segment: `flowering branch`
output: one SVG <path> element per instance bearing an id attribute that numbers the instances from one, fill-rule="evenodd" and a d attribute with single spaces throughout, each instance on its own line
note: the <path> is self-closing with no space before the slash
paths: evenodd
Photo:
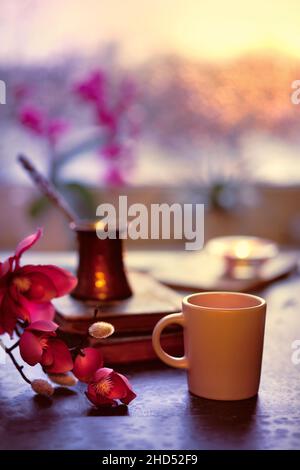
<path id="1" fill-rule="evenodd" d="M 10 348 L 5 348 L 5 351 L 8 355 L 12 361 L 14 365 L 22 377 L 27 383 L 31 385 L 31 381 L 27 378 L 23 371 L 24 366 L 20 366 L 17 362 L 13 354 L 12 353 L 12 349 L 13 349 L 17 346 L 19 342 L 18 342 Z"/>
<path id="2" fill-rule="evenodd" d="M 15 254 L 0 264 L 0 277 L 2 293 L 0 301 L 0 335 L 7 332 L 12 339 L 14 332 L 18 337 L 17 341 L 9 347 L 5 346 L 0 337 L 0 345 L 9 357 L 23 379 L 38 394 L 48 397 L 52 396 L 55 388 L 47 381 L 43 379 L 35 379 L 31 381 L 23 372 L 24 366 L 19 364 L 14 356 L 13 351 L 18 348 L 22 359 L 30 366 L 41 365 L 43 371 L 53 383 L 63 386 L 73 386 L 77 383 L 77 379 L 88 384 L 86 395 L 95 406 L 109 405 L 114 406 L 118 400 L 128 405 L 136 396 L 127 378 L 110 369 L 104 367 L 102 354 L 100 348 L 84 347 L 86 338 L 75 347 L 70 349 L 64 341 L 57 336 L 58 325 L 53 321 L 55 311 L 50 299 L 67 294 L 75 287 L 77 280 L 72 274 L 67 271 L 52 265 L 35 265 L 20 266 L 21 255 L 33 245 L 40 237 L 42 233 L 40 229 L 20 242 L 16 249 Z M 109 323 L 95 321 L 88 330 L 89 335 L 96 339 L 104 339 L 114 333 L 114 327 Z"/>
<path id="3" fill-rule="evenodd" d="M 12 347 L 6 348 L 5 349 L 7 353 L 9 351 L 10 352 L 14 349 L 19 346 L 20 341 L 18 339 L 18 341 L 11 346 Z"/>

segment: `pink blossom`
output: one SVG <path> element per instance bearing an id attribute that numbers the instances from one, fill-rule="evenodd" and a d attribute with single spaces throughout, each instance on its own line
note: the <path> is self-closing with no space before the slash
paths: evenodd
<path id="1" fill-rule="evenodd" d="M 111 143 L 101 149 L 101 154 L 108 160 L 113 160 L 119 157 L 122 153 L 123 147 L 119 144 L 115 143 Z"/>
<path id="2" fill-rule="evenodd" d="M 109 405 L 116 405 L 118 399 L 123 403 L 128 404 L 137 397 L 131 386 L 127 378 L 123 375 L 116 372 L 112 369 L 106 368 L 101 368 L 97 370 L 88 386 L 86 393 L 87 398 L 96 406 Z"/>
<path id="3" fill-rule="evenodd" d="M 69 127 L 68 123 L 64 119 L 58 118 L 49 118 L 46 113 L 39 109 L 33 106 L 26 106 L 21 109 L 19 115 L 19 119 L 22 125 L 40 137 L 44 137 L 48 140 L 50 144 L 55 145 L 58 141 L 61 136 L 67 131 Z"/>
<path id="4" fill-rule="evenodd" d="M 125 180 L 123 175 L 123 171 L 118 167 L 114 166 L 111 166 L 107 168 L 105 175 L 105 181 L 107 185 L 117 187 L 122 186 L 125 184 Z"/>
<path id="5" fill-rule="evenodd" d="M 75 85 L 75 91 L 83 100 L 93 102 L 99 103 L 103 100 L 104 94 L 104 90 L 106 83 L 106 77 L 104 72 L 100 70 L 92 72 L 88 78 L 80 82 Z"/>
<path id="6" fill-rule="evenodd" d="M 101 351 L 98 349 L 89 347 L 83 349 L 77 356 L 74 362 L 73 374 L 77 377 L 80 381 L 88 383 L 92 378 L 96 371 L 103 366 L 103 357 Z"/>
<path id="7" fill-rule="evenodd" d="M 97 108 L 97 115 L 99 123 L 102 126 L 112 133 L 115 133 L 117 129 L 118 123 L 118 113 L 112 110 L 109 110 L 108 107 L 102 105 Z"/>
<path id="8" fill-rule="evenodd" d="M 45 320 L 49 321 L 53 320 L 54 314 L 54 308 L 51 302 L 53 298 L 62 296 L 68 293 L 75 287 L 77 280 L 72 274 L 65 270 L 53 265 L 32 265 L 20 266 L 20 259 L 23 253 L 38 241 L 42 233 L 40 228 L 35 233 L 27 237 L 18 244 L 14 255 L 2 263 L 0 263 L 0 334 L 7 332 L 12 336 L 17 320 L 22 320 L 28 322 L 33 322 L 39 320 Z"/>
<path id="9" fill-rule="evenodd" d="M 29 129 L 33 132 L 38 135 L 43 135 L 43 134 L 45 130 L 45 116 L 40 110 L 33 106 L 26 106 L 20 110 L 19 117 L 20 121 L 23 126 Z"/>
<path id="10" fill-rule="evenodd" d="M 131 111 L 135 111 L 133 108 L 137 95 L 137 89 L 135 83 L 128 77 L 118 80 L 108 80 L 108 76 L 102 70 L 94 72 L 83 81 L 75 86 L 75 90 L 83 99 L 91 104 L 104 143 L 99 149 L 98 154 L 107 161 L 107 169 L 104 178 L 107 185 L 116 186 L 121 186 L 125 184 L 125 172 L 133 163 L 133 151 L 132 153 L 133 140 L 138 136 L 140 123 Z"/>
<path id="11" fill-rule="evenodd" d="M 51 321 L 40 320 L 32 323 L 25 329 L 21 337 L 19 346 L 22 359 L 31 366 L 35 366 L 39 362 L 47 373 L 64 373 L 70 371 L 73 367 L 72 357 L 68 348 L 64 342 L 56 337 L 56 333 L 55 332 L 58 327 L 58 325 Z"/>
<path id="12" fill-rule="evenodd" d="M 47 125 L 46 134 L 52 144 L 56 144 L 60 137 L 68 130 L 69 126 L 69 124 L 65 120 L 57 118 L 50 120 Z"/>

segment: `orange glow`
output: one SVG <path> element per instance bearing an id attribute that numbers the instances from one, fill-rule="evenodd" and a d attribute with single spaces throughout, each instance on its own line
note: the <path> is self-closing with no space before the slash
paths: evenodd
<path id="1" fill-rule="evenodd" d="M 127 62 L 136 62 L 143 61 L 151 56 L 170 52 L 198 59 L 225 59 L 240 55 L 250 50 L 272 50 L 277 52 L 300 57 L 300 39 L 299 30 L 300 4 L 299 0 L 273 0 L 240 2 L 240 0 L 212 0 L 208 3 L 197 0 L 129 0 L 125 2 L 121 0 L 63 0 L 47 0 L 43 2 L 33 2 L 30 8 L 20 7 L 20 2 L 16 0 L 2 0 L 1 12 L 5 19 L 1 28 L 0 56 L 4 58 L 29 60 L 53 57 L 66 52 L 92 53 L 108 42 L 120 43 L 123 57 Z"/>
<path id="2" fill-rule="evenodd" d="M 97 288 L 101 288 L 105 286 L 106 285 L 106 281 L 105 276 L 103 272 L 97 272 L 96 274 L 96 278 L 95 285 Z"/>

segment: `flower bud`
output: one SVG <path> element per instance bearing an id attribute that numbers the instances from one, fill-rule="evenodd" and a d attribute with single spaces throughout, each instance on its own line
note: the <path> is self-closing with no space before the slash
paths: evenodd
<path id="1" fill-rule="evenodd" d="M 36 379 L 31 382 L 31 386 L 34 392 L 40 395 L 42 395 L 48 397 L 52 396 L 54 392 L 54 389 L 50 383 L 45 380 L 41 379 Z"/>
<path id="2" fill-rule="evenodd" d="M 103 322 L 101 321 L 93 324 L 89 327 L 89 334 L 94 338 L 98 339 L 102 339 L 106 338 L 110 336 L 114 333 L 115 330 L 113 325 L 107 322 Z"/>
<path id="3" fill-rule="evenodd" d="M 54 383 L 58 385 L 69 387 L 76 385 L 77 381 L 73 374 L 48 374 L 49 379 Z"/>

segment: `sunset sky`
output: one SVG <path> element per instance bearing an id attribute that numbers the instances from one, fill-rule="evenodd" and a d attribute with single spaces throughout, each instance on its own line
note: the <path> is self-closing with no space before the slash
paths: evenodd
<path id="1" fill-rule="evenodd" d="M 119 42 L 122 47 L 122 58 L 127 63 L 138 63 L 160 53 L 178 53 L 194 59 L 227 59 L 251 50 L 264 49 L 300 56 L 300 0 L 212 0 L 206 1 L 196 0 L 33 0 L 1 0 L 0 19 L 0 61 L 34 61 L 61 57 L 63 53 L 75 52 L 90 54 L 102 45 L 111 41 Z"/>

